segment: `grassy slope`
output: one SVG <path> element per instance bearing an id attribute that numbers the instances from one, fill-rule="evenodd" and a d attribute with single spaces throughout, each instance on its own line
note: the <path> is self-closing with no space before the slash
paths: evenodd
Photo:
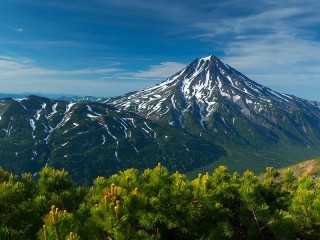
<path id="1" fill-rule="evenodd" d="M 284 172 L 285 170 L 289 168 L 292 170 L 295 177 L 301 177 L 301 176 L 306 174 L 309 175 L 316 175 L 320 173 L 320 157 L 311 160 L 301 161 L 303 162 L 296 163 L 287 167 L 279 169 L 280 174 Z"/>
<path id="2" fill-rule="evenodd" d="M 309 160 L 306 160 L 302 161 L 290 164 L 290 163 L 290 161 L 287 162 L 291 165 L 288 165 L 280 168 L 276 167 L 278 170 L 280 174 L 281 174 L 290 167 L 295 177 L 300 177 L 305 174 L 311 175 L 315 175 L 320 174 L 320 157 Z M 219 165 L 225 165 L 229 168 L 230 172 L 237 172 L 242 173 L 245 171 L 242 166 L 238 169 L 241 171 L 238 171 L 233 167 L 230 168 L 228 162 L 224 161 L 217 161 L 212 164 L 197 169 L 186 174 L 190 178 L 195 178 L 198 174 L 199 173 L 205 173 L 206 171 L 211 172 Z M 263 178 L 264 173 L 261 173 L 261 177 Z M 272 165 L 271 163 L 270 166 Z"/>

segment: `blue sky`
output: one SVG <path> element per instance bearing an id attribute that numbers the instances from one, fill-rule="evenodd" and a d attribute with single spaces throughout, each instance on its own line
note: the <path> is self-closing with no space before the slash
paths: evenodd
<path id="1" fill-rule="evenodd" d="M 196 1 L 186 0 L 66 0 L 44 1 L 34 0 L 0 0 L 0 92 L 5 93 L 37 92 L 48 93 L 63 93 L 98 96 L 115 96 L 149 86 L 164 80 L 182 68 L 196 58 L 213 54 L 249 77 L 253 80 L 284 93 L 290 93 L 307 99 L 320 100 L 320 1 L 316 0 L 297 1 L 293 0 L 284 1 L 272 0 L 249 1 L 243 0 L 200 0 Z"/>

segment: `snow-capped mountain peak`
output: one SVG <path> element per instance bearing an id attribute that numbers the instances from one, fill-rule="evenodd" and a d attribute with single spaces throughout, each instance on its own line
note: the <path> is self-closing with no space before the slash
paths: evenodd
<path id="1" fill-rule="evenodd" d="M 222 104 L 230 103 L 247 115 L 260 112 L 269 107 L 276 106 L 280 106 L 287 109 L 296 109 L 302 106 L 309 108 L 318 115 L 319 113 L 318 108 L 314 108 L 315 103 L 310 101 L 300 99 L 290 95 L 279 93 L 251 80 L 241 73 L 221 61 L 216 57 L 211 55 L 209 56 L 196 59 L 187 66 L 163 82 L 134 93 L 127 94 L 109 101 L 122 109 L 136 112 L 148 118 L 160 120 L 159 119 L 163 118 L 167 119 L 169 124 L 174 123 L 183 127 L 183 119 L 185 114 L 193 108 L 198 108 L 199 121 L 202 125 Z"/>

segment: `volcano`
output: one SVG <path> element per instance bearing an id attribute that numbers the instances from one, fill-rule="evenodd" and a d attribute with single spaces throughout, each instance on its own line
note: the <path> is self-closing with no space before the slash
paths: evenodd
<path id="1" fill-rule="evenodd" d="M 281 165 L 288 158 L 301 158 L 308 153 L 319 154 L 320 142 L 320 106 L 319 102 L 302 99 L 292 95 L 277 92 L 250 79 L 235 69 L 221 61 L 216 56 L 210 56 L 196 59 L 180 71 L 161 83 L 141 90 L 108 100 L 108 102 L 123 110 L 134 112 L 144 117 L 162 124 L 168 124 L 189 133 L 199 136 L 204 139 L 211 141 L 227 150 L 229 157 L 235 161 L 229 165 L 240 167 L 238 163 L 246 162 L 245 166 L 251 167 L 251 163 L 256 166 L 267 164 L 272 165 Z"/>

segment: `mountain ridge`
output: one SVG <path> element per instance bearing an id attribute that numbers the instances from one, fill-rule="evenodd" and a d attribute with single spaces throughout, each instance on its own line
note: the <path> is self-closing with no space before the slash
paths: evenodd
<path id="1" fill-rule="evenodd" d="M 71 102 L 52 100 L 35 96 L 21 99 L 13 99 L 9 98 L 0 100 L 0 165 L 9 170 L 18 173 L 28 171 L 36 175 L 41 168 L 48 166 L 59 168 L 64 168 L 69 171 L 74 179 L 78 180 L 82 178 L 89 182 L 97 175 L 109 176 L 120 170 L 132 167 L 142 169 L 155 166 L 160 161 L 171 170 L 182 169 L 187 170 L 210 163 L 211 159 L 225 154 L 223 150 L 208 141 L 199 141 L 197 137 L 170 127 L 162 126 L 133 113 L 120 111 L 110 105 L 91 101 Z M 176 151 L 172 151 L 170 147 L 174 147 Z M 182 162 L 178 159 L 188 159 Z M 203 156 L 204 151 L 208 156 Z"/>

